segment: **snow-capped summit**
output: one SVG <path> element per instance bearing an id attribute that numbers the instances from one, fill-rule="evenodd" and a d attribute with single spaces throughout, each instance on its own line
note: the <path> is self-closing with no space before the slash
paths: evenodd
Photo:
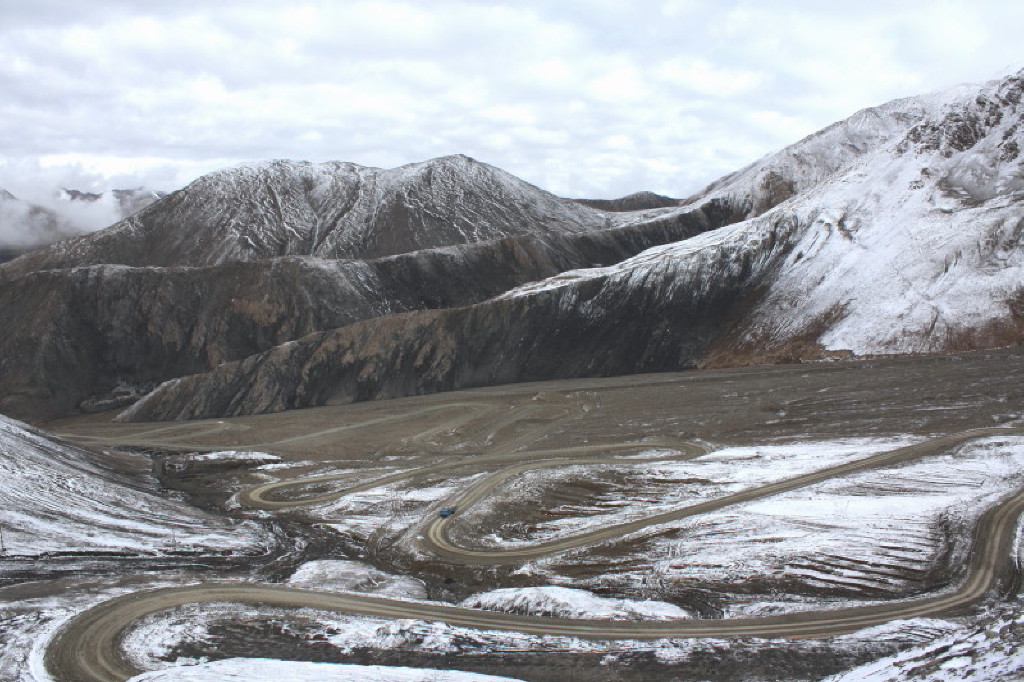
<path id="1" fill-rule="evenodd" d="M 390 169 L 371 168 L 343 162 L 312 163 L 279 160 L 250 164 L 211 173 L 103 231 L 43 250 L 20 262 L 17 272 L 104 263 L 138 266 L 202 266 L 234 261 L 248 261 L 287 255 L 310 255 L 325 258 L 373 258 L 441 246 L 479 242 L 527 233 L 556 234 L 586 231 L 604 227 L 608 220 L 599 212 L 550 194 L 501 170 L 464 156 L 450 156 Z"/>
<path id="2" fill-rule="evenodd" d="M 528 296 L 550 288 L 572 288 L 601 281 L 604 289 L 641 284 L 653 299 L 665 299 L 666 313 L 685 325 L 686 319 L 672 314 L 671 291 L 679 287 L 734 288 L 745 312 L 723 328 L 698 363 L 730 364 L 813 358 L 831 354 L 908 353 L 966 349 L 1020 343 L 1024 336 L 1024 169 L 1018 152 L 1024 140 L 1024 72 L 1004 80 L 896 102 L 860 113 L 713 185 L 704 195 L 712 199 L 744 191 L 751 213 L 757 213 L 759 201 L 777 204 L 753 219 L 673 245 L 657 248 L 609 268 L 564 273 L 553 280 L 526 286 L 509 296 Z M 774 173 L 790 195 L 771 201 L 757 192 Z M 872 143 L 838 145 L 838 139 L 853 140 L 853 132 Z M 919 112 L 915 125 L 906 126 L 908 107 Z"/>
<path id="3" fill-rule="evenodd" d="M 977 90 L 976 86 L 965 85 L 923 95 L 899 99 L 874 107 L 864 109 L 750 165 L 715 181 L 703 190 L 684 202 L 689 204 L 709 201 L 724 204 L 734 211 L 737 219 L 756 217 L 784 201 L 808 190 L 845 168 L 858 158 L 902 137 L 918 123 L 949 104 L 969 97 Z"/>

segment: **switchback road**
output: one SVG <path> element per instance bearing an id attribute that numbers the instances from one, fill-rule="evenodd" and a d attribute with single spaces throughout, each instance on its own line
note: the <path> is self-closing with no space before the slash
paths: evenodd
<path id="1" fill-rule="evenodd" d="M 984 596 L 996 578 L 1008 569 L 1019 516 L 1024 509 L 1024 490 L 1003 500 L 983 515 L 976 529 L 966 580 L 950 592 L 929 597 L 827 611 L 803 612 L 746 619 L 649 621 L 572 620 L 514 615 L 431 603 L 396 600 L 357 594 L 325 593 L 280 586 L 237 583 L 210 583 L 129 594 L 99 605 L 72 619 L 59 631 L 46 651 L 46 666 L 56 680 L 119 682 L 139 673 L 124 657 L 120 642 L 135 621 L 151 613 L 192 603 L 225 602 L 284 608 L 313 608 L 374 617 L 441 621 L 454 626 L 595 639 L 649 639 L 695 637 L 738 638 L 811 638 L 840 634 L 902 618 L 932 616 L 961 609 Z M 430 525 L 426 542 L 447 560 L 488 564 L 514 562 L 620 536 L 651 526 L 805 486 L 834 477 L 938 454 L 970 440 L 995 436 L 1024 435 L 1024 429 L 988 428 L 938 438 L 667 513 L 550 542 L 504 552 L 464 550 L 447 540 L 445 521 L 437 520 Z M 551 460 L 524 462 L 487 476 L 455 501 L 468 505 L 480 500 L 507 478 L 539 466 L 553 466 Z M 261 494 L 249 495 L 248 503 L 259 504 L 268 489 L 263 485 Z M 673 457 L 697 456 L 701 449 L 683 450 Z M 518 456 L 513 452 L 495 454 L 496 460 Z M 594 460 L 623 463 L 622 458 L 590 458 Z M 316 498 L 304 498 L 300 504 L 316 503 Z M 275 493 L 287 493 L 282 486 Z"/>

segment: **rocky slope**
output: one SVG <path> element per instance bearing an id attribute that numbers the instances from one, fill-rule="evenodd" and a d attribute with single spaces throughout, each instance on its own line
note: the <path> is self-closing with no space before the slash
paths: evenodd
<path id="1" fill-rule="evenodd" d="M 584 232 L 609 226 L 609 219 L 600 212 L 551 195 L 503 171 L 458 155 L 386 170 L 339 162 L 321 163 L 275 161 L 211 173 L 103 231 L 38 251 L 0 270 L 0 280 L 38 270 L 101 264 L 118 264 L 139 267 L 203 266 L 292 255 L 308 255 L 331 259 L 377 258 L 428 248 L 493 240 L 526 233 L 551 235 Z"/>
<path id="2" fill-rule="evenodd" d="M 677 241 L 714 227 L 713 218 L 695 210 L 617 228 L 569 234 L 526 234 L 493 241 L 431 249 L 379 259 L 332 261 L 309 257 L 285 257 L 252 262 L 232 262 L 200 268 L 150 268 L 104 265 L 32 272 L 0 285 L 0 308 L 21 324 L 0 327 L 0 412 L 31 418 L 47 418 L 82 409 L 100 409 L 129 401 L 135 391 L 176 376 L 209 370 L 226 361 L 236 360 L 308 334 L 398 312 L 467 305 L 490 298 L 516 286 L 574 268 L 616 263 L 654 245 Z"/>
<path id="3" fill-rule="evenodd" d="M 1019 147 L 1024 141 L 1024 72 L 1002 81 L 899 102 L 859 114 L 712 186 L 699 198 L 707 211 L 755 217 L 675 244 L 654 248 L 619 264 L 564 273 L 466 308 L 401 314 L 319 333 L 207 373 L 169 381 L 124 414 L 123 419 L 165 419 L 251 413 L 320 404 L 328 400 L 362 400 L 513 381 L 675 369 L 702 365 L 789 361 L 855 354 L 928 352 L 1018 344 L 1024 341 L 1024 171 Z"/>

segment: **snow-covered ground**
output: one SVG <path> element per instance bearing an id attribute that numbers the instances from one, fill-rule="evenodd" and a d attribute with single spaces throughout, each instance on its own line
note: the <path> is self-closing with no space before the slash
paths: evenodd
<path id="1" fill-rule="evenodd" d="M 395 575 L 378 570 L 361 562 L 345 560 L 317 560 L 302 564 L 288 580 L 290 585 L 324 591 L 351 591 L 364 592 L 397 598 L 426 599 L 427 593 L 423 582 L 410 576 Z"/>
<path id="2" fill-rule="evenodd" d="M 674 604 L 650 600 L 642 601 L 601 597 L 585 590 L 553 586 L 542 587 L 504 588 L 476 594 L 464 600 L 461 606 L 502 612 L 576 619 L 651 620 L 687 619 L 693 616 Z"/>
<path id="3" fill-rule="evenodd" d="M 130 682 L 216 682 L 227 681 L 250 682 L 341 682 L 517 682 L 514 678 L 502 677 L 457 671 L 378 666 L 370 666 L 282 661 L 266 659 L 229 659 L 219 661 L 150 672 L 131 678 Z"/>
<path id="4" fill-rule="evenodd" d="M 666 524 L 662 531 L 630 549 L 643 552 L 646 561 L 618 567 L 601 553 L 589 560 L 585 553 L 567 562 L 555 556 L 524 567 L 555 582 L 592 588 L 615 586 L 634 594 L 638 585 L 654 594 L 682 587 L 749 582 L 773 584 L 775 594 L 731 595 L 723 604 L 724 616 L 737 617 L 822 607 L 828 594 L 840 598 L 883 599 L 935 588 L 933 570 L 940 567 L 951 546 L 955 557 L 965 549 L 976 520 L 984 510 L 1024 484 L 1024 437 L 1006 436 L 971 442 L 946 455 L 930 457 L 908 464 L 862 472 L 727 509 Z M 574 569 L 572 578 L 559 576 L 560 566 L 591 564 L 595 575 L 582 581 Z"/>
<path id="5" fill-rule="evenodd" d="M 986 682 L 1020 680 L 1024 679 L 1024 616 L 1018 601 L 1015 613 L 1004 613 L 988 620 L 981 626 L 960 628 L 953 632 L 921 646 L 912 648 L 829 678 L 825 682 Z"/>
<path id="6" fill-rule="evenodd" d="M 139 555 L 210 550 L 242 552 L 257 549 L 267 539 L 258 526 L 250 522 L 235 522 L 206 513 L 178 500 L 162 496 L 140 484 L 138 480 L 102 464 L 98 455 L 58 441 L 22 423 L 0 416 L 0 529 L 3 533 L 4 553 L 7 557 L 28 557 L 61 552 L 125 553 Z"/>
<path id="7" fill-rule="evenodd" d="M 495 532 L 481 538 L 481 545 L 494 547 L 514 547 L 576 534 L 592 528 L 630 521 L 832 467 L 910 444 L 912 439 L 848 439 L 836 441 L 725 448 L 691 460 L 656 460 L 674 455 L 663 451 L 646 452 L 623 460 L 620 465 L 572 465 L 570 461 L 556 469 L 537 469 L 516 477 L 500 491 L 471 510 L 463 510 L 457 522 L 473 527 L 493 527 L 486 517 L 524 499 L 542 499 L 546 492 L 557 490 L 574 480 L 595 481 L 601 472 L 613 472 L 624 479 L 614 490 L 598 499 L 560 505 L 550 510 L 560 516 L 530 529 L 528 537 L 507 537 Z"/>

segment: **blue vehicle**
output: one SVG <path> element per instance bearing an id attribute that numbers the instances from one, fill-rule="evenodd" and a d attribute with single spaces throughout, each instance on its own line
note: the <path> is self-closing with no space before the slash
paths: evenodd
<path id="1" fill-rule="evenodd" d="M 450 507 L 444 507 L 439 510 L 439 516 L 442 518 L 447 518 L 453 515 L 456 511 L 458 507 L 452 506 Z"/>

